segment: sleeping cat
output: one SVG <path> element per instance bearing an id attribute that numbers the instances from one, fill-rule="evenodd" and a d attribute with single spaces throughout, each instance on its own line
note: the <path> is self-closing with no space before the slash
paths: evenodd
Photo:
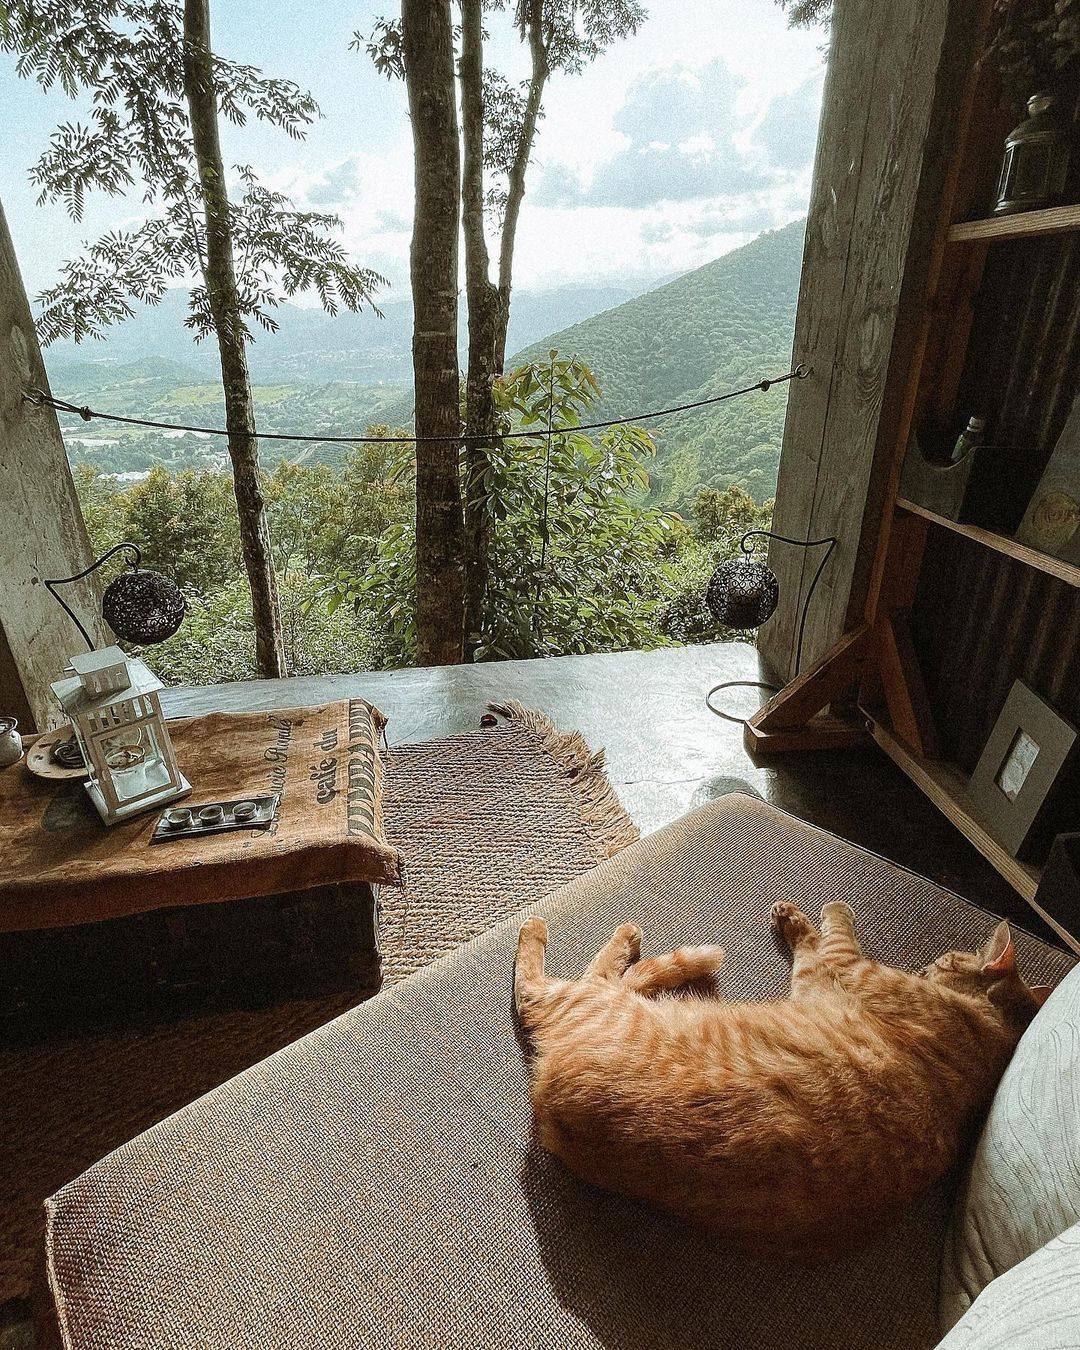
<path id="1" fill-rule="evenodd" d="M 1009 926 L 1002 921 L 980 954 L 951 952 L 917 975 L 899 971 L 862 956 L 847 903 L 831 902 L 822 911 L 820 932 L 790 903 L 774 904 L 770 923 L 794 955 L 789 997 L 778 1002 L 729 1004 L 719 998 L 675 999 L 663 995 L 714 976 L 725 956 L 719 947 L 689 947 L 639 962 L 641 931 L 630 923 L 620 927 L 578 981 L 544 977 L 547 925 L 533 917 L 521 928 L 515 966 L 515 1006 L 533 1045 L 532 1094 L 539 1142 L 583 1180 L 643 1199 L 753 1246 L 820 1254 L 889 1219 L 949 1170 L 985 1108 L 1020 1036 L 1050 991 L 1021 981 Z"/>

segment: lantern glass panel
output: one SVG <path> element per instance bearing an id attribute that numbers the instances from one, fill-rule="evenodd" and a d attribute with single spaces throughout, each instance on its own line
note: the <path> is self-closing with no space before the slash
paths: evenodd
<path id="1" fill-rule="evenodd" d="M 1011 195 L 1019 199 L 1040 201 L 1048 197 L 1050 193 L 1049 172 L 1050 168 L 1050 145 L 1046 143 L 1029 143 L 1016 158 L 1017 172 Z"/>
<path id="2" fill-rule="evenodd" d="M 88 792 L 106 823 L 112 823 L 190 793 L 190 786 L 176 764 L 157 695 L 162 684 L 142 662 L 134 658 L 127 663 L 131 678 L 127 694 L 88 699 L 78 678 L 61 680 L 52 687 L 63 707 L 69 713 L 89 770 Z"/>
<path id="3" fill-rule="evenodd" d="M 110 775 L 118 803 L 122 804 L 168 785 L 170 779 L 169 768 L 163 757 L 152 723 L 137 721 L 118 726 L 98 739 L 99 760 Z"/>

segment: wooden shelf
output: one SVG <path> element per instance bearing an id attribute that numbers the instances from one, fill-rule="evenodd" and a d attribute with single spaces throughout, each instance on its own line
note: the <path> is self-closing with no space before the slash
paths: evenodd
<path id="1" fill-rule="evenodd" d="M 903 498 L 896 498 L 896 505 L 899 509 L 918 516 L 940 527 L 967 538 L 1030 567 L 1052 576 L 1074 587 L 1080 587 L 1080 568 L 1076 565 L 1031 548 L 1011 538 L 973 525 L 963 524 L 941 516 L 927 508 Z"/>
<path id="2" fill-rule="evenodd" d="M 954 223 L 948 230 L 949 243 L 970 243 L 1052 235 L 1080 230 L 1080 204 L 1075 204 L 984 219 Z"/>
<path id="3" fill-rule="evenodd" d="M 965 777 L 956 767 L 944 761 L 926 759 L 911 752 L 885 727 L 864 712 L 870 733 L 877 744 L 943 813 L 1026 901 L 1039 916 L 1072 951 L 1080 953 L 1080 941 L 1066 930 L 1034 901 L 1042 870 L 1014 858 L 992 838 L 971 811 L 968 801 Z"/>

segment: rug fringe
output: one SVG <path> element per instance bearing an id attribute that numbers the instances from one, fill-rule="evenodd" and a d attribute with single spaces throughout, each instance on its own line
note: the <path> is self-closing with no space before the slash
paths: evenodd
<path id="1" fill-rule="evenodd" d="M 640 838 L 640 832 L 623 807 L 605 771 L 605 754 L 603 748 L 593 752 L 579 732 L 561 732 L 548 716 L 515 700 L 488 704 L 488 709 L 539 738 L 544 748 L 561 770 L 578 803 L 580 817 L 587 830 L 599 847 L 604 858 L 609 858 Z"/>

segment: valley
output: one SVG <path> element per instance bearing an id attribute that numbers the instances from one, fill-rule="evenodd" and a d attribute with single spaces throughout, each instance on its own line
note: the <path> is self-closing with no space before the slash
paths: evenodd
<path id="1" fill-rule="evenodd" d="M 545 357 L 550 348 L 582 357 L 593 369 L 605 394 L 596 420 L 692 402 L 781 373 L 789 368 L 805 224 L 799 220 L 638 296 L 604 286 L 515 294 L 509 366 Z M 277 313 L 281 329 L 252 343 L 251 360 L 260 431 L 344 435 L 376 425 L 395 427 L 411 425 L 410 308 L 397 300 L 384 308 L 384 316 L 346 314 L 336 318 L 284 304 Z M 172 291 L 160 306 L 146 311 L 87 348 L 60 343 L 45 353 L 53 392 L 69 401 L 128 416 L 214 427 L 223 425 L 224 411 L 211 346 L 194 344 L 183 325 L 184 296 Z M 774 492 L 786 404 L 786 385 L 762 394 L 648 423 L 658 442 L 649 499 L 685 512 L 699 488 L 738 485 L 760 502 Z M 217 470 L 227 463 L 223 438 L 62 418 L 70 460 L 131 482 L 155 468 Z M 302 446 L 263 440 L 260 453 L 269 469 L 282 460 L 341 468 L 347 447 L 325 443 Z"/>

